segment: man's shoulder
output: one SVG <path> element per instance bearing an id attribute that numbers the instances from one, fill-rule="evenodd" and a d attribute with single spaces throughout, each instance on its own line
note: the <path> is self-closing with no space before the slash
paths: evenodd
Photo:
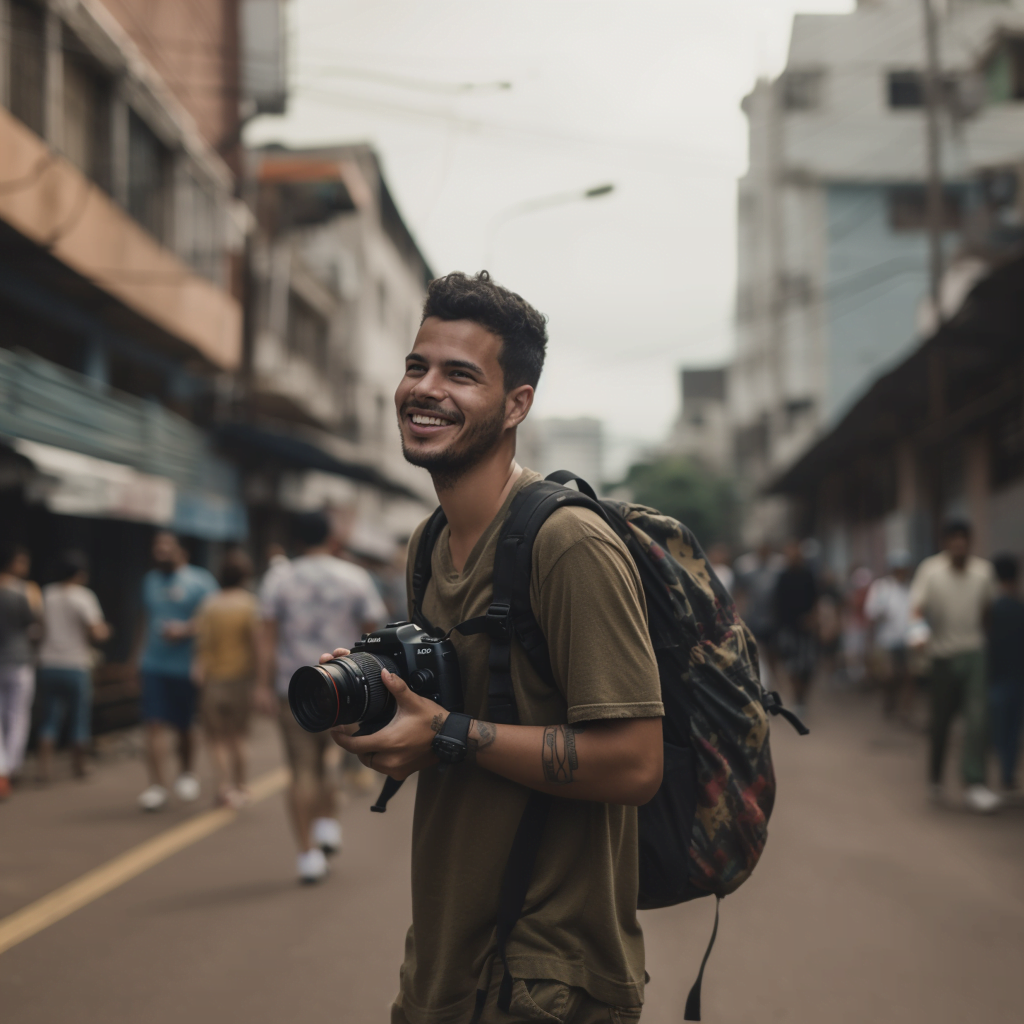
<path id="1" fill-rule="evenodd" d="M 210 571 L 203 567 L 189 563 L 181 568 L 180 572 L 188 583 L 204 590 L 209 590 L 217 587 L 216 579 Z"/>
<path id="2" fill-rule="evenodd" d="M 568 550 L 583 541 L 604 542 L 619 550 L 624 557 L 630 557 L 623 542 L 600 514 L 590 509 L 577 506 L 570 506 L 558 509 L 549 516 L 538 532 L 534 548 L 534 564 L 542 566 L 552 565 Z"/>

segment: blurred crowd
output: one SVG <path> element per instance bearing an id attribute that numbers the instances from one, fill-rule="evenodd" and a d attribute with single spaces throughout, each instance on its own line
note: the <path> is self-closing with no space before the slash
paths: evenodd
<path id="1" fill-rule="evenodd" d="M 303 881 L 316 881 L 326 873 L 326 857 L 342 845 L 335 784 L 329 777 L 329 737 L 306 734 L 295 723 L 286 703 L 288 679 L 298 666 L 314 663 L 322 653 L 354 644 L 362 634 L 405 616 L 404 549 L 384 557 L 353 551 L 339 538 L 325 513 L 312 513 L 295 517 L 292 557 L 276 543 L 265 553 L 267 570 L 257 582 L 251 557 L 241 547 L 224 551 L 215 574 L 193 563 L 178 536 L 158 530 L 152 542 L 152 568 L 144 577 L 139 598 L 143 614 L 130 666 L 139 703 L 148 783 L 137 799 L 142 811 L 157 812 L 173 798 L 188 803 L 201 798 L 201 784 L 194 770 L 197 724 L 214 770 L 214 803 L 238 809 L 249 801 L 246 741 L 253 710 L 279 721 L 283 751 L 291 769 L 289 808 L 298 848 L 298 874 Z M 74 776 L 86 776 L 92 747 L 92 676 L 112 632 L 96 594 L 89 587 L 89 566 L 81 551 L 63 552 L 45 587 L 34 582 L 29 551 L 10 544 L 0 551 L 0 800 L 24 777 L 26 749 L 34 736 L 38 757 L 33 782 L 46 784 L 53 776 L 55 749 L 67 746 Z M 355 762 L 350 769 L 364 787 L 366 770 Z"/>
<path id="2" fill-rule="evenodd" d="M 790 540 L 778 550 L 767 543 L 732 560 L 725 545 L 712 546 L 707 555 L 717 575 L 736 600 L 738 609 L 757 641 L 764 686 L 784 692 L 794 713 L 805 718 L 814 686 L 854 687 L 880 695 L 882 713 L 912 730 L 925 730 L 929 739 L 928 783 L 933 800 L 945 801 L 944 769 L 950 732 L 956 718 L 963 718 L 962 774 L 966 804 L 972 810 L 987 814 L 1018 794 L 1017 766 L 1024 715 L 1024 603 L 1019 594 L 1017 557 L 1006 553 L 990 561 L 971 554 L 972 529 L 966 521 L 950 521 L 944 525 L 941 551 L 915 565 L 908 551 L 891 551 L 885 571 L 877 575 L 864 565 L 853 565 L 842 579 L 822 562 L 820 545 L 814 539 Z M 997 787 L 990 786 L 990 760 L 995 762 Z"/>

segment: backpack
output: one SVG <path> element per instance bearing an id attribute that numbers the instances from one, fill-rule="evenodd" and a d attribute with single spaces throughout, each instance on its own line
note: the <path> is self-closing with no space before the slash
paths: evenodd
<path id="1" fill-rule="evenodd" d="M 561 471 L 524 488 L 514 498 L 498 539 L 494 565 L 492 602 L 486 614 L 454 627 L 464 635 L 485 633 L 490 637 L 488 715 L 494 723 L 518 723 L 511 677 L 511 643 L 519 643 L 540 676 L 554 685 L 546 641 L 530 607 L 530 580 L 533 544 L 543 523 L 558 508 L 577 505 L 597 512 L 624 542 L 638 569 L 647 603 L 649 631 L 659 670 L 663 701 L 664 775 L 656 796 L 639 810 L 639 909 L 661 908 L 709 895 L 717 897 L 714 931 L 686 1005 L 685 1020 L 700 1020 L 700 994 L 704 968 L 718 932 L 718 902 L 748 879 L 763 851 L 776 788 L 768 740 L 768 715 L 783 715 L 803 735 L 808 729 L 760 684 L 755 639 L 737 615 L 731 598 L 715 575 L 694 535 L 683 524 L 642 505 L 599 499 L 589 484 L 569 472 Z M 505 969 L 498 1006 L 507 1012 L 513 983 L 505 959 L 505 946 L 522 911 L 552 797 L 533 791 L 513 842 L 500 893 L 496 944 Z M 412 578 L 414 620 L 430 630 L 421 607 L 431 572 L 431 555 L 447 519 L 439 507 L 428 521 L 415 554 Z M 381 810 L 398 786 L 389 779 L 374 810 Z M 486 992 L 477 992 L 477 1018 Z M 575 480 L 579 490 L 564 485 Z"/>

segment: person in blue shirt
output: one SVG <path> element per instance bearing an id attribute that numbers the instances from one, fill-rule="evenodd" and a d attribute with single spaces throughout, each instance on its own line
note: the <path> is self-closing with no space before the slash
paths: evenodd
<path id="1" fill-rule="evenodd" d="M 143 582 L 143 641 L 138 665 L 141 685 L 141 709 L 145 732 L 145 746 L 149 785 L 138 798 L 143 810 L 156 811 L 165 806 L 169 798 L 164 771 L 166 726 L 176 733 L 180 771 L 172 789 L 181 801 L 195 801 L 201 792 L 198 780 L 192 771 L 193 749 L 192 727 L 197 701 L 197 690 L 191 678 L 195 613 L 206 596 L 218 589 L 215 578 L 205 569 L 189 564 L 187 553 L 176 536 L 168 531 L 159 531 L 154 538 L 152 552 L 156 567 L 147 573 Z"/>

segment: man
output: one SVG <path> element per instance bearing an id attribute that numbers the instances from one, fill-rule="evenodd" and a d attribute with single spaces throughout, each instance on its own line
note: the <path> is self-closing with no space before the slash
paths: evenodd
<path id="1" fill-rule="evenodd" d="M 194 802 L 200 795 L 199 781 L 192 772 L 194 745 L 192 728 L 196 707 L 197 691 L 191 677 L 194 629 L 193 616 L 205 597 L 218 589 L 215 578 L 205 569 L 189 564 L 188 554 L 175 534 L 161 529 L 154 538 L 152 552 L 155 568 L 147 573 L 143 582 L 144 619 L 141 631 L 144 642 L 140 663 L 142 717 L 144 722 L 146 761 L 150 784 L 139 797 L 139 806 L 146 811 L 158 811 L 167 804 L 169 797 L 164 771 L 166 726 L 176 735 L 179 773 L 174 785 L 175 795 L 184 802 Z"/>
<path id="2" fill-rule="evenodd" d="M 636 915 L 638 876 L 636 807 L 654 797 L 662 774 L 661 695 L 639 575 L 624 545 L 596 513 L 563 507 L 542 526 L 533 550 L 532 607 L 549 645 L 554 686 L 540 679 L 517 644 L 512 649 L 512 678 L 520 725 L 488 723 L 488 639 L 454 634 L 468 716 L 468 758 L 441 771 L 432 746 L 436 732 L 448 736 L 448 712 L 411 692 L 400 678 L 384 674 L 399 708 L 390 724 L 370 737 L 353 737 L 335 729 L 335 740 L 377 771 L 401 780 L 418 771 L 412 857 L 413 916 L 392 1023 L 417 1024 L 473 1019 L 482 1022 L 536 1019 L 580 1023 L 638 1020 L 644 992 L 644 942 Z M 436 545 L 422 611 L 436 627 L 447 629 L 488 610 L 497 536 L 515 494 L 540 477 L 515 463 L 516 429 L 530 411 L 547 344 L 544 318 L 518 296 L 496 285 L 484 271 L 473 279 L 457 272 L 432 282 L 419 329 L 395 398 L 406 460 L 428 469 L 448 522 Z M 531 789 L 558 797 L 549 816 L 521 916 L 507 944 L 512 1017 L 496 1007 L 504 969 L 495 960 L 499 890 L 511 844 Z M 415 552 L 422 526 L 410 542 Z"/>
<path id="3" fill-rule="evenodd" d="M 908 658 L 907 636 L 910 625 L 911 599 L 910 593 L 911 559 L 908 551 L 899 550 L 891 553 L 888 558 L 889 573 L 874 580 L 868 588 L 864 605 L 864 613 L 869 625 L 874 672 L 884 689 L 883 711 L 888 718 L 898 711 L 908 722 L 913 696 L 913 682 Z"/>
<path id="4" fill-rule="evenodd" d="M 30 554 L 24 546 L 4 543 L 0 551 L 0 799 L 6 799 L 10 792 L 10 778 L 20 774 L 29 733 L 35 679 L 33 664 L 33 641 L 37 640 L 43 609 L 40 588 L 28 578 L 31 567 Z"/>
<path id="5" fill-rule="evenodd" d="M 967 806 L 980 814 L 995 811 L 1001 801 L 986 785 L 986 728 L 988 707 L 985 667 L 985 620 L 995 595 L 991 563 L 970 555 L 971 527 L 962 520 L 951 520 L 943 529 L 943 551 L 922 561 L 911 584 L 912 619 L 926 622 L 933 659 L 931 678 L 931 721 L 929 777 L 933 800 L 942 800 L 942 778 L 948 735 L 953 719 L 961 709 L 964 715 L 963 760 L 962 768 Z M 925 642 L 925 633 L 911 625 L 912 642 L 917 646 Z"/>
<path id="6" fill-rule="evenodd" d="M 1003 790 L 1011 796 L 1017 792 L 1016 766 L 1021 729 L 1024 722 L 1024 603 L 1021 599 L 1018 585 L 1019 567 L 1017 559 L 1011 555 L 1001 555 L 993 560 L 1000 593 L 991 609 L 988 643 L 988 669 L 990 684 L 993 737 L 999 758 Z"/>
<path id="7" fill-rule="evenodd" d="M 762 541 L 755 550 L 741 556 L 736 562 L 736 588 L 737 608 L 743 620 L 754 635 L 757 645 L 761 682 L 770 690 L 774 666 L 774 591 L 781 568 L 779 556 L 767 541 Z"/>
<path id="8" fill-rule="evenodd" d="M 256 701 L 261 710 L 278 715 L 291 772 L 288 805 L 298 847 L 297 874 L 302 883 L 318 883 L 327 873 L 326 856 L 341 849 L 341 828 L 337 816 L 335 790 L 325 772 L 325 757 L 330 735 L 305 733 L 294 720 L 287 701 L 288 684 L 296 668 L 314 663 L 322 650 L 338 642 L 351 645 L 364 632 L 372 632 L 383 623 L 387 611 L 367 571 L 334 556 L 338 547 L 325 514 L 318 512 L 299 516 L 296 529 L 304 553 L 289 563 L 279 563 L 266 575 L 260 596 L 262 621 L 260 670 Z"/>
<path id="9" fill-rule="evenodd" d="M 795 539 L 787 542 L 784 547 L 785 567 L 777 579 L 774 591 L 774 617 L 776 624 L 775 643 L 778 656 L 793 691 L 793 712 L 799 717 L 806 715 L 806 705 L 817 661 L 816 610 L 818 595 L 817 584 L 813 573 L 805 563 L 801 544 Z"/>

